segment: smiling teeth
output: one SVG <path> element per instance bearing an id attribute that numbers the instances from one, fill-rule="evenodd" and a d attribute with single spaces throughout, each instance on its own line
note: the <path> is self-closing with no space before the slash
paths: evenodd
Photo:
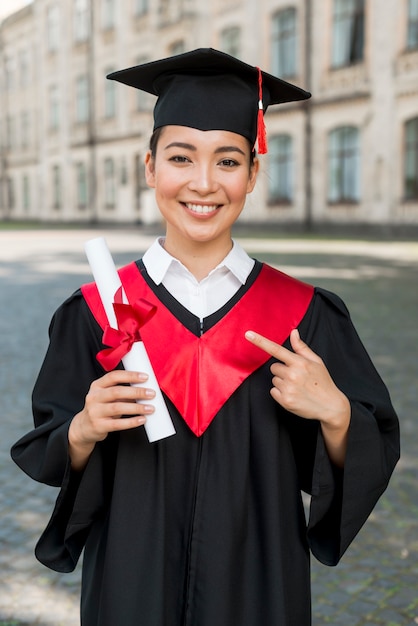
<path id="1" fill-rule="evenodd" d="M 206 214 L 213 212 L 217 209 L 218 205 L 203 205 L 188 203 L 186 203 L 187 208 L 192 211 L 197 213 Z"/>

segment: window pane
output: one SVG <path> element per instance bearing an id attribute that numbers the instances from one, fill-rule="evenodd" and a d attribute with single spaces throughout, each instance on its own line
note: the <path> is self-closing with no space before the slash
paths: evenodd
<path id="1" fill-rule="evenodd" d="M 269 153 L 268 174 L 269 186 L 268 188 L 269 200 L 273 202 L 291 202 L 293 197 L 293 155 L 292 138 L 288 135 L 278 135 L 271 138 L 269 144 Z"/>
<path id="2" fill-rule="evenodd" d="M 223 30 L 221 34 L 221 50 L 228 54 L 233 56 L 239 58 L 241 50 L 240 41 L 241 36 L 241 32 L 239 27 L 231 27 Z"/>
<path id="3" fill-rule="evenodd" d="M 357 202 L 360 197 L 360 175 L 359 132 L 355 127 L 342 127 L 332 131 L 329 136 L 329 169 L 328 200 L 333 203 L 338 202 Z"/>
<path id="4" fill-rule="evenodd" d="M 104 161 L 104 177 L 105 199 L 105 206 L 108 208 L 114 208 L 116 201 L 115 176 L 115 172 L 114 159 L 109 158 Z"/>
<path id="5" fill-rule="evenodd" d="M 88 81 L 86 76 L 81 76 L 77 79 L 76 86 L 76 121 L 80 123 L 88 122 L 89 117 L 89 104 Z"/>
<path id="6" fill-rule="evenodd" d="M 30 186 L 29 177 L 26 175 L 23 176 L 22 185 L 22 199 L 23 211 L 28 212 L 30 208 Z"/>
<path id="7" fill-rule="evenodd" d="M 364 51 L 364 0 L 335 0 L 334 5 L 333 28 L 332 57 L 332 66 L 339 67 L 349 65 L 362 60 Z"/>
<path id="8" fill-rule="evenodd" d="M 115 24 L 115 0 L 102 0 L 102 25 L 104 29 L 109 29 L 114 28 Z"/>
<path id="9" fill-rule="evenodd" d="M 272 70 L 275 75 L 286 77 L 294 76 L 296 73 L 296 58 L 297 44 L 296 21 L 296 10 L 292 8 L 278 12 L 273 18 L 272 49 Z"/>
<path id="10" fill-rule="evenodd" d="M 88 196 L 87 174 L 85 165 L 82 163 L 77 164 L 77 204 L 79 208 L 83 209 L 87 207 Z"/>
<path id="11" fill-rule="evenodd" d="M 148 10 L 148 0 L 134 0 L 135 3 L 134 8 L 135 15 L 139 16 L 147 12 Z"/>
<path id="12" fill-rule="evenodd" d="M 57 129 L 59 125 L 59 105 L 58 96 L 59 98 L 58 89 L 56 86 L 51 86 L 49 91 L 50 107 L 50 116 L 49 125 L 51 130 Z"/>
<path id="13" fill-rule="evenodd" d="M 74 0 L 74 37 L 77 42 L 83 41 L 87 40 L 89 33 L 89 5 L 88 0 Z"/>
<path id="14" fill-rule="evenodd" d="M 406 199 L 418 199 L 418 117 L 407 122 L 405 126 L 405 156 L 404 193 Z"/>
<path id="15" fill-rule="evenodd" d="M 57 50 L 59 45 L 59 9 L 58 5 L 54 4 L 49 6 L 47 10 L 46 23 L 47 21 L 47 45 L 49 50 L 52 51 Z"/>
<path id="16" fill-rule="evenodd" d="M 105 78 L 105 91 L 104 98 L 105 96 L 104 108 L 104 112 L 105 118 L 111 118 L 115 117 L 116 113 L 116 83 Z M 113 72 L 113 68 L 107 68 L 105 71 L 105 76 Z"/>
<path id="17" fill-rule="evenodd" d="M 408 29 L 407 48 L 418 48 L 418 0 L 409 0 L 408 15 Z"/>
<path id="18" fill-rule="evenodd" d="M 52 205 L 54 209 L 58 210 L 61 206 L 61 172 L 59 166 L 54 166 L 52 170 Z"/>

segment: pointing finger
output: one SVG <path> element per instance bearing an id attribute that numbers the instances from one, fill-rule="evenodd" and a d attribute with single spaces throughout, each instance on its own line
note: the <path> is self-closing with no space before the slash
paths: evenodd
<path id="1" fill-rule="evenodd" d="M 247 331 L 245 334 L 246 339 L 272 356 L 276 358 L 280 361 L 284 363 L 288 363 L 294 357 L 294 353 L 283 346 L 270 340 L 263 336 L 253 331 Z"/>

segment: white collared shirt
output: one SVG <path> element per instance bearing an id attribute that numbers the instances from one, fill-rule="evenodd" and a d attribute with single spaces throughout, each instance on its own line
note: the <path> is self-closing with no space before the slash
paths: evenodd
<path id="1" fill-rule="evenodd" d="M 183 264 L 168 253 L 163 247 L 164 239 L 159 237 L 145 253 L 142 259 L 148 274 L 157 285 L 161 284 L 168 290 L 171 295 L 193 314 L 202 319 L 218 310 L 231 299 L 238 290 L 246 281 L 255 263 L 237 242 L 233 241 L 233 247 L 224 260 L 203 279 L 199 282 Z"/>

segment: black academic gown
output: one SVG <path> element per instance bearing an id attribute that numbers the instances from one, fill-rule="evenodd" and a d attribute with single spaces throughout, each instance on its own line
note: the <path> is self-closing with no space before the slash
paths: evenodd
<path id="1" fill-rule="evenodd" d="M 336 384 L 350 399 L 352 413 L 345 471 L 336 470 L 328 459 L 318 422 L 301 419 L 284 410 L 270 397 L 272 358 L 243 380 L 201 436 L 195 436 L 169 398 L 167 402 L 176 430 L 176 435 L 150 445 L 142 427 L 110 436 L 98 443 L 82 475 L 70 471 L 67 436 L 70 420 L 83 406 L 90 383 L 104 373 L 95 356 L 102 347 L 102 332 L 79 291 L 66 301 L 56 313 L 50 328 L 50 345 L 33 393 L 35 429 L 15 444 L 11 456 L 32 478 L 61 488 L 53 515 L 37 546 L 35 555 L 47 566 L 60 572 L 72 571 L 84 546 L 81 611 L 83 626 L 307 626 L 311 621 L 309 551 L 324 564 L 335 566 L 367 518 L 385 488 L 399 456 L 399 426 L 386 389 L 359 340 L 345 307 L 337 296 L 317 288 L 299 326 L 301 337 L 323 358 Z M 200 321 L 180 305 L 163 287 L 153 287 L 155 295 L 173 312 L 180 323 L 199 336 Z M 204 319 L 204 332 L 223 319 L 257 279 L 261 264 L 257 263 L 249 279 L 233 299 L 218 312 Z M 305 520 L 300 490 L 312 494 L 308 525 Z"/>

